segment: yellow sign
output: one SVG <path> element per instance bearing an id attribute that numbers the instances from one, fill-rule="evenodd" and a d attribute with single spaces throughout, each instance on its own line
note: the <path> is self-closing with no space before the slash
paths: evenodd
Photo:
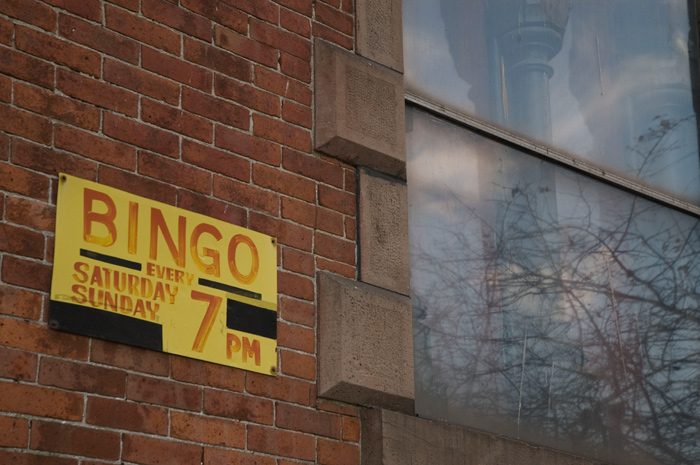
<path id="1" fill-rule="evenodd" d="M 59 178 L 54 265 L 51 294 L 50 325 L 54 328 L 273 375 L 276 371 L 277 269 L 276 242 L 274 238 L 218 220 L 67 175 L 61 174 Z"/>

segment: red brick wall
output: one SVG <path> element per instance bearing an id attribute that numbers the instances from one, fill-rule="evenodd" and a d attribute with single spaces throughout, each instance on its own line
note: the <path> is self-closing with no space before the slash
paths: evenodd
<path id="1" fill-rule="evenodd" d="M 0 0 L 0 463 L 64 465 L 122 463 L 155 464 L 276 464 L 311 463 L 350 465 L 360 463 L 358 408 L 316 399 L 316 270 L 328 270 L 353 278 L 356 274 L 355 169 L 312 152 L 312 37 L 320 37 L 352 50 L 354 15 L 352 0 L 111 0 Z M 235 369 L 51 330 L 46 325 L 52 265 L 57 175 L 60 171 L 276 236 L 279 241 L 279 376 L 274 378 Z"/>

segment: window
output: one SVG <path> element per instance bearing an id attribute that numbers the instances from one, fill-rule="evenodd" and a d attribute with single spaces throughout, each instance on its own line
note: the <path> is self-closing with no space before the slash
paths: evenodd
<path id="1" fill-rule="evenodd" d="M 695 105 L 696 76 L 694 13 L 687 2 L 672 0 L 443 0 L 438 2 L 404 1 L 409 203 L 416 382 L 416 410 L 419 415 L 487 430 L 618 463 L 700 464 L 700 166 Z"/>

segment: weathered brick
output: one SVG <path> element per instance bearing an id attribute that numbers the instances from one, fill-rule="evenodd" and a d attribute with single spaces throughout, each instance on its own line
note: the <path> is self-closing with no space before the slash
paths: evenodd
<path id="1" fill-rule="evenodd" d="M 57 126 L 55 130 L 54 143 L 56 147 L 79 154 L 97 161 L 133 171 L 136 166 L 136 151 L 133 147 L 76 129 L 65 126 Z M 59 171 L 69 172 L 72 174 L 90 179 L 94 178 L 96 168 L 93 163 L 92 163 L 73 157 L 50 171 L 42 170 L 56 175 Z M 87 165 L 81 169 L 82 175 L 71 165 L 82 164 Z"/>
<path id="2" fill-rule="evenodd" d="M 262 91 L 250 85 L 244 84 L 222 76 L 217 75 L 214 82 L 216 95 L 236 102 L 249 108 L 274 116 L 279 116 L 281 107 L 280 100 L 276 95 Z"/>
<path id="3" fill-rule="evenodd" d="M 179 442 L 132 435 L 128 434 L 124 435 L 123 446 L 122 459 L 129 462 L 134 462 L 147 465 L 165 465 L 200 464 L 203 451 L 202 447 Z"/>
<path id="4" fill-rule="evenodd" d="M 310 301 L 314 301 L 315 293 L 313 283 L 309 278 L 289 273 L 278 271 L 278 292 L 284 295 Z"/>
<path id="5" fill-rule="evenodd" d="M 313 461 L 315 458 L 315 438 L 310 435 L 289 431 L 280 430 L 272 428 L 250 425 L 248 428 L 248 449 L 260 452 L 303 460 Z"/>
<path id="6" fill-rule="evenodd" d="M 226 102 L 222 100 L 189 88 L 183 88 L 182 93 L 182 106 L 186 111 L 190 111 L 204 117 L 232 126 L 246 130 L 249 128 L 250 120 L 249 115 L 250 111 L 245 107 Z"/>
<path id="7" fill-rule="evenodd" d="M 50 118 L 61 120 L 69 124 L 74 125 L 90 130 L 95 131 L 99 129 L 100 119 L 100 111 L 95 108 L 76 101 L 41 89 L 37 87 L 30 86 L 19 83 L 15 83 L 14 90 L 15 90 L 14 101 L 17 106 L 39 113 Z"/>
<path id="8" fill-rule="evenodd" d="M 282 254 L 283 258 L 283 265 L 284 269 L 295 272 L 311 276 L 315 275 L 315 264 L 313 255 L 293 249 L 285 247 Z"/>
<path id="9" fill-rule="evenodd" d="M 246 182 L 250 180 L 250 162 L 238 156 L 219 150 L 189 141 L 183 139 L 182 148 L 182 160 L 209 170 L 223 174 L 229 177 L 241 180 Z"/>
<path id="10" fill-rule="evenodd" d="M 281 361 L 281 369 L 282 373 L 291 376 L 313 381 L 316 379 L 316 359 L 312 356 L 286 350 L 280 350 L 279 353 Z"/>
<path id="11" fill-rule="evenodd" d="M 185 8 L 200 14 L 218 23 L 231 28 L 236 31 L 245 34 L 247 33 L 247 28 L 248 18 L 246 14 L 241 11 L 230 6 L 218 0 L 182 0 L 181 3 Z"/>
<path id="12" fill-rule="evenodd" d="M 0 5 L 0 12 L 9 16 L 39 27 L 48 31 L 53 31 L 56 26 L 56 14 L 52 8 L 40 2 L 32 0 L 4 0 Z"/>
<path id="13" fill-rule="evenodd" d="M 214 198 L 195 193 L 187 190 L 178 190 L 178 197 L 177 206 L 184 209 L 200 213 L 230 223 L 245 227 L 247 224 L 247 213 L 245 209 L 233 206 L 227 203 Z"/>
<path id="14" fill-rule="evenodd" d="M 295 57 L 286 53 L 281 53 L 280 62 L 280 70 L 286 75 L 306 83 L 310 83 L 311 79 L 311 68 L 310 63 L 297 57 Z"/>
<path id="15" fill-rule="evenodd" d="M 330 259 L 336 260 L 351 265 L 356 265 L 356 251 L 355 242 L 348 241 L 343 239 L 328 235 L 316 230 L 314 240 L 314 253 Z"/>
<path id="16" fill-rule="evenodd" d="M 138 96 L 134 93 L 107 83 L 88 78 L 60 68 L 57 73 L 57 88 L 62 92 L 76 99 L 134 117 L 138 115 Z"/>
<path id="17" fill-rule="evenodd" d="M 40 421 L 32 421 L 32 429 L 31 448 L 35 449 L 97 458 L 109 460 L 116 460 L 120 453 L 120 436 L 118 432 L 108 431 L 82 427 L 78 427 L 66 424 Z"/>
<path id="18" fill-rule="evenodd" d="M 170 355 L 152 351 L 136 347 L 95 339 L 91 345 L 90 361 L 92 362 L 105 364 L 131 370 L 154 374 L 163 376 L 169 374 L 169 363 Z"/>
<path id="19" fill-rule="evenodd" d="M 51 144 L 52 130 L 52 123 L 47 119 L 29 112 L 2 104 L 0 107 L 0 130 L 27 138 L 46 145 Z"/>
<path id="20" fill-rule="evenodd" d="M 242 392 L 245 384 L 245 372 L 237 369 L 222 365 L 212 363 L 208 363 L 193 359 L 181 357 L 172 357 L 172 378 L 178 380 L 201 385 L 205 385 L 231 391 L 235 391 Z"/>
<path id="21" fill-rule="evenodd" d="M 352 38 L 342 34 L 331 28 L 315 21 L 312 24 L 312 34 L 313 36 L 333 43 L 349 50 L 352 50 L 354 43 Z"/>
<path id="22" fill-rule="evenodd" d="M 172 411 L 171 416 L 170 435 L 177 438 L 194 442 L 238 448 L 244 448 L 246 441 L 246 429 L 244 424 L 237 421 L 217 418 L 213 418 L 202 415 L 191 414 L 182 412 Z"/>
<path id="23" fill-rule="evenodd" d="M 132 120 L 106 113 L 103 122 L 103 130 L 105 134 L 118 140 L 125 142 L 172 157 L 176 157 L 179 152 L 179 141 L 178 136 L 155 128 L 144 125 Z"/>
<path id="24" fill-rule="evenodd" d="M 352 279 L 356 279 L 356 268 L 350 265 L 327 259 L 320 257 L 316 257 L 316 268 L 319 270 L 323 270 L 338 274 Z"/>
<path id="25" fill-rule="evenodd" d="M 172 31 L 140 17 L 127 11 L 107 5 L 105 12 L 106 26 L 111 29 L 133 38 L 142 43 L 148 44 L 176 55 L 180 55 L 180 38 L 178 34 Z"/>
<path id="26" fill-rule="evenodd" d="M 215 25 L 214 32 L 214 43 L 219 47 L 256 62 L 269 67 L 276 68 L 278 61 L 278 51 L 268 45 L 249 39 L 245 34 L 239 34 L 226 28 Z"/>
<path id="27" fill-rule="evenodd" d="M 183 32 L 189 35 L 197 37 L 205 41 L 210 42 L 212 38 L 212 23 L 208 20 L 162 0 L 143 0 L 141 10 L 144 16 Z"/>
<path id="28" fill-rule="evenodd" d="M 286 7 L 296 11 L 304 15 L 309 17 L 312 15 L 313 7 L 313 0 L 279 0 L 280 5 L 282 5 Z"/>
<path id="29" fill-rule="evenodd" d="M 69 67 L 78 71 L 99 77 L 101 72 L 101 59 L 99 54 L 93 51 L 47 35 L 26 27 L 16 26 L 16 45 L 18 49 L 52 62 Z"/>
<path id="30" fill-rule="evenodd" d="M 197 40 L 185 38 L 184 55 L 185 59 L 240 80 L 245 81 L 250 81 L 252 74 L 251 64 L 246 60 L 216 47 L 209 45 Z"/>
<path id="31" fill-rule="evenodd" d="M 293 174 L 284 172 L 268 166 L 260 164 L 253 164 L 253 174 L 252 178 L 255 184 L 308 202 L 316 202 L 316 186 L 314 182 Z"/>
<path id="32" fill-rule="evenodd" d="M 217 125 L 215 129 L 215 145 L 220 148 L 226 149 L 252 159 L 274 166 L 279 166 L 281 162 L 281 148 L 278 144 L 258 138 L 249 135 L 240 131 L 221 125 Z"/>
<path id="33" fill-rule="evenodd" d="M 0 318 L 0 343 L 4 346 L 61 357 L 83 360 L 87 359 L 89 338 L 52 330 L 44 325 L 14 319 Z M 6 261 L 10 257 L 4 257 Z"/>
<path id="34" fill-rule="evenodd" d="M 168 412 L 166 408 L 147 405 L 121 400 L 90 396 L 87 403 L 86 416 L 86 422 L 90 424 L 109 428 L 163 435 L 167 434 L 168 428 Z"/>
<path id="35" fill-rule="evenodd" d="M 238 465 L 275 465 L 276 463 L 275 459 L 271 457 L 261 456 L 260 454 L 248 453 L 230 450 L 204 447 L 203 465 L 233 464 Z"/>
<path id="36" fill-rule="evenodd" d="M 46 2 L 61 9 L 65 9 L 65 10 L 82 17 L 99 23 L 102 19 L 102 6 L 100 0 L 46 0 Z"/>
<path id="37" fill-rule="evenodd" d="M 165 102 L 175 105 L 179 104 L 180 94 L 180 89 L 179 85 L 171 81 L 128 65 L 110 59 L 106 59 L 104 65 L 104 76 L 105 80 L 112 83 Z"/>
<path id="38" fill-rule="evenodd" d="M 318 399 L 316 405 L 316 409 L 352 416 L 359 416 L 360 412 L 358 407 L 347 404 L 341 403 L 334 401 L 322 399 Z"/>
<path id="39" fill-rule="evenodd" d="M 114 397 L 123 397 L 125 393 L 126 381 L 126 375 L 124 371 L 62 360 L 44 357 L 41 362 L 39 374 L 39 383 L 48 386 L 58 387 L 70 390 L 87 392 Z"/>
<path id="40" fill-rule="evenodd" d="M 346 35 L 352 36 L 354 28 L 352 16 L 345 13 L 337 9 L 331 7 L 323 3 L 317 3 L 315 11 L 315 19 L 320 22 Z"/>
<path id="41" fill-rule="evenodd" d="M 204 394 L 204 413 L 244 421 L 272 425 L 274 416 L 274 406 L 272 401 L 265 399 L 217 390 L 205 389 Z"/>
<path id="42" fill-rule="evenodd" d="M 253 114 L 253 125 L 254 135 L 306 152 L 311 152 L 311 136 L 310 131 L 297 127 L 280 120 L 274 119 L 258 114 Z"/>
<path id="43" fill-rule="evenodd" d="M 140 4 L 140 0 L 107 0 L 112 3 L 120 6 L 134 12 L 138 12 L 139 10 Z"/>
<path id="44" fill-rule="evenodd" d="M 281 376 L 275 378 L 255 373 L 249 372 L 246 378 L 246 391 L 250 394 L 262 396 L 303 405 L 311 405 L 315 398 L 315 392 L 313 384 L 303 381 Z"/>
<path id="45" fill-rule="evenodd" d="M 279 11 L 279 7 L 269 0 L 223 0 L 227 3 L 239 9 L 248 13 L 252 16 L 276 25 L 278 23 Z"/>
<path id="46" fill-rule="evenodd" d="M 285 245 L 307 251 L 311 251 L 312 231 L 308 229 L 293 223 L 279 220 L 271 217 L 254 212 L 251 212 L 249 216 L 249 224 L 250 228 L 265 234 L 276 236 L 280 244 Z"/>
<path id="47" fill-rule="evenodd" d="M 0 189 L 43 200 L 47 200 L 48 196 L 49 182 L 49 178 L 43 175 L 26 170 L 22 168 L 4 163 L 0 163 Z"/>
<path id="48" fill-rule="evenodd" d="M 349 217 L 345 217 L 345 235 L 347 239 L 352 240 L 356 240 L 357 230 L 357 222 L 355 218 Z"/>
<path id="49" fill-rule="evenodd" d="M 98 173 L 99 182 L 137 195 L 155 200 L 172 205 L 176 203 L 177 188 L 171 185 L 130 173 L 105 166 L 100 166 Z"/>
<path id="50" fill-rule="evenodd" d="M 140 45 L 135 41 L 102 27 L 72 16 L 60 14 L 58 22 L 59 26 L 59 34 L 68 39 L 133 64 L 138 63 L 140 50 Z"/>
<path id="51" fill-rule="evenodd" d="M 94 162 L 43 146 L 19 140 L 13 142 L 12 156 L 12 160 L 15 164 L 52 175 L 56 175 L 60 172 L 68 172 L 76 176 L 87 179 L 94 179 L 96 174 L 97 166 Z"/>
<path id="52" fill-rule="evenodd" d="M 27 447 L 29 435 L 29 424 L 26 419 L 1 415 L 0 416 L 0 446 L 5 447 L 23 448 Z"/>
<path id="53" fill-rule="evenodd" d="M 143 68 L 170 79 L 206 92 L 210 92 L 212 88 L 212 83 L 213 79 L 211 70 L 196 66 L 182 60 L 160 52 L 147 47 L 143 47 L 142 52 L 142 64 Z"/>
<path id="54" fill-rule="evenodd" d="M 359 442 L 360 436 L 360 423 L 357 418 L 344 416 L 342 419 L 342 439 L 346 441 Z"/>
<path id="55" fill-rule="evenodd" d="M 316 340 L 315 333 L 312 329 L 302 326 L 287 324 L 283 322 L 278 322 L 278 346 L 297 350 L 312 354 L 315 353 L 315 346 Z"/>
<path id="56" fill-rule="evenodd" d="M 44 87 L 51 89 L 54 85 L 54 66 L 41 60 L 9 48 L 4 47 L 0 47 L 0 54 L 3 58 L 0 62 L 0 72 L 16 78 L 25 81 Z"/>
<path id="57" fill-rule="evenodd" d="M 360 460 L 360 454 L 359 447 L 356 445 L 319 438 L 317 445 L 317 463 L 324 465 L 356 465 Z"/>
<path id="58" fill-rule="evenodd" d="M 280 316 L 283 320 L 311 327 L 315 327 L 316 317 L 315 307 L 312 303 L 297 300 L 284 296 L 280 298 Z"/>
<path id="59" fill-rule="evenodd" d="M 211 193 L 212 179 L 211 173 L 197 168 L 193 166 L 186 165 L 165 157 L 153 154 L 149 152 L 139 151 L 139 156 L 138 169 L 139 173 L 159 180 L 172 185 L 176 185 L 207 194 Z"/>
<path id="60" fill-rule="evenodd" d="M 8 252 L 13 254 L 36 258 L 43 258 L 44 254 L 44 244 L 45 242 L 43 234 L 23 228 L 4 223 L 0 223 L 0 252 Z"/>
<path id="61" fill-rule="evenodd" d="M 147 377 L 134 374 L 130 374 L 128 378 L 127 391 L 127 399 L 167 406 L 187 410 L 199 410 L 201 407 L 201 388 L 180 383 L 157 378 Z"/>
<path id="62" fill-rule="evenodd" d="M 333 163 L 317 157 L 286 148 L 283 151 L 283 167 L 288 170 L 334 186 L 339 188 L 343 188 L 343 170 L 338 163 Z M 285 108 L 291 102 L 285 102 Z"/>
<path id="63" fill-rule="evenodd" d="M 293 100 L 310 107 L 312 99 L 312 92 L 308 85 L 287 77 L 274 71 L 263 67 L 255 66 L 255 73 L 254 84 L 259 87 L 279 95 Z"/>
<path id="64" fill-rule="evenodd" d="M 307 38 L 310 38 L 311 34 L 311 24 L 309 18 L 284 8 L 280 10 L 280 24 L 283 28 Z"/>
<path id="65" fill-rule="evenodd" d="M 248 207 L 274 215 L 278 215 L 279 211 L 279 196 L 278 194 L 220 176 L 214 176 L 214 195 L 219 198 L 229 201 L 237 205 Z"/>
<path id="66" fill-rule="evenodd" d="M 0 381 L 0 390 L 3 394 L 0 398 L 0 411 L 9 412 L 76 421 L 82 419 L 83 405 L 83 396 L 77 393 L 73 393 L 31 385 Z"/>
<path id="67" fill-rule="evenodd" d="M 18 224 L 45 231 L 53 232 L 55 228 L 55 219 L 56 207 L 45 203 L 19 197 L 11 196 L 7 196 L 6 203 L 5 218 L 12 223 Z"/>
<path id="68" fill-rule="evenodd" d="M 310 129 L 312 126 L 312 116 L 311 109 L 305 106 L 303 106 L 287 100 L 283 103 L 282 116 L 285 121 Z"/>
<path id="69" fill-rule="evenodd" d="M 212 142 L 213 138 L 213 123 L 178 109 L 165 105 L 159 103 L 149 99 L 142 99 L 141 108 L 141 114 L 142 120 L 172 131 L 176 132 L 207 142 Z M 176 153 L 169 155 L 176 156 Z"/>
<path id="70" fill-rule="evenodd" d="M 22 259 L 10 256 L 5 256 L 2 266 L 2 280 L 7 283 L 47 292 L 50 290 L 51 276 L 51 267 L 41 263 Z"/>
<path id="71" fill-rule="evenodd" d="M 251 18 L 250 23 L 250 37 L 255 40 L 258 41 L 307 61 L 311 61 L 311 45 L 310 41 L 297 35 L 285 31 L 263 22 Z"/>
<path id="72" fill-rule="evenodd" d="M 306 408 L 282 403 L 278 403 L 276 410 L 276 426 L 280 428 L 298 431 L 331 438 L 340 439 L 341 429 L 341 416 Z"/>
<path id="73" fill-rule="evenodd" d="M 356 198 L 353 194 L 329 187 L 321 185 L 319 188 L 319 204 L 345 214 L 354 216 L 356 213 Z"/>
<path id="74" fill-rule="evenodd" d="M 36 374 L 38 363 L 38 355 L 24 351 L 11 349 L 0 347 L 0 378 L 7 378 L 18 381 L 34 381 L 36 378 Z M 1 292 L 0 297 L 2 297 Z"/>

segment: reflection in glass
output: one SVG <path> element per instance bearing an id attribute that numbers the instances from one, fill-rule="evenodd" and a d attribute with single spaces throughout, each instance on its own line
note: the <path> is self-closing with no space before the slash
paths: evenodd
<path id="1" fill-rule="evenodd" d="M 592 164 L 700 206 L 700 171 L 694 89 L 696 32 L 688 18 L 694 15 L 687 0 L 443 0 L 436 2 L 406 0 L 403 7 L 407 90 L 456 111 L 473 115 L 586 160 Z"/>
<path id="2" fill-rule="evenodd" d="M 507 147 L 407 107 L 408 173 L 416 387 L 416 411 L 419 415 L 488 430 L 622 464 L 699 464 L 700 458 L 700 226 L 698 220 Z"/>

